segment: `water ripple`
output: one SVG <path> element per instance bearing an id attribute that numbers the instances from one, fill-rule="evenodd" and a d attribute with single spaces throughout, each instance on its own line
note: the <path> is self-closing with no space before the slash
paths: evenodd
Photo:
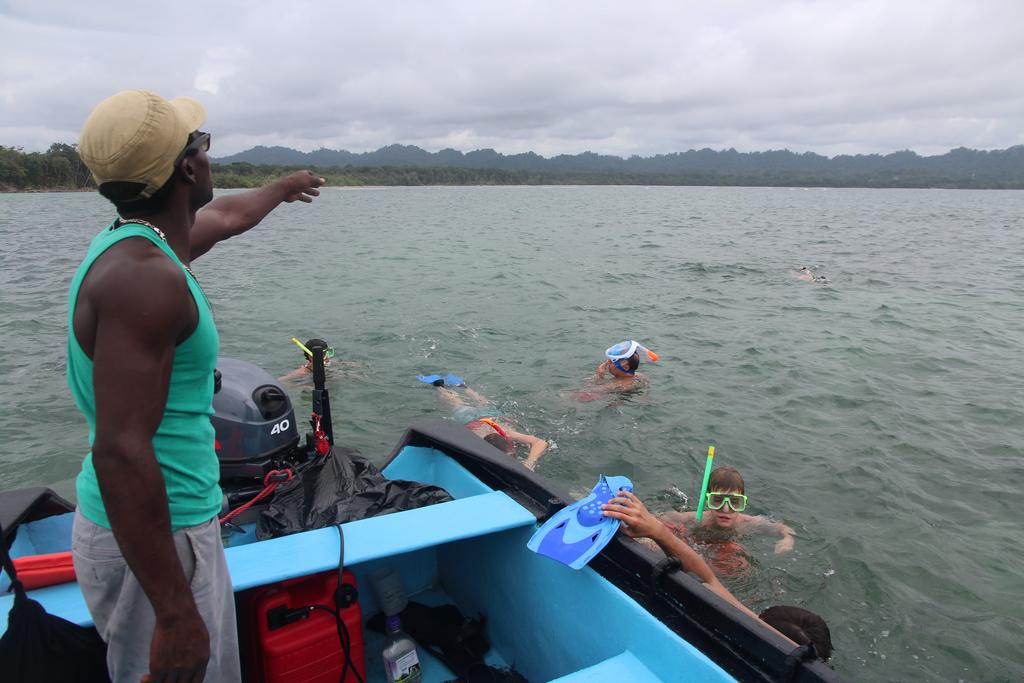
<path id="1" fill-rule="evenodd" d="M 599 473 L 629 474 L 643 498 L 658 510 L 692 507 L 708 443 L 718 445 L 716 461 L 742 470 L 753 512 L 784 521 L 798 531 L 793 554 L 774 556 L 771 537 L 743 539 L 753 569 L 731 587 L 756 608 L 779 602 L 804 605 L 829 619 L 837 649 L 834 666 L 856 680 L 1019 680 L 1023 671 L 1024 612 L 1018 605 L 1024 582 L 1013 552 L 1024 540 L 1017 513 L 1024 503 L 1024 377 L 1019 358 L 1024 344 L 1024 243 L 1024 193 L 716 188 L 524 187 L 331 189 L 310 206 L 282 205 L 252 235 L 226 242 L 196 264 L 215 309 L 224 353 L 256 362 L 281 375 L 301 362 L 290 337 L 324 336 L 356 367 L 330 377 L 340 437 L 380 462 L 408 423 L 447 413 L 415 374 L 445 371 L 461 373 L 527 430 L 558 442 L 538 468 L 564 488 L 589 490 Z M 63 373 L 68 281 L 89 240 L 114 214 L 99 196 L 77 195 L 4 195 L 0 203 L 0 394 L 5 408 L 0 424 L 2 487 L 50 484 L 68 496 L 85 448 L 85 424 L 70 400 Z M 638 338 L 661 354 L 661 362 L 640 365 L 651 385 L 640 393 L 584 403 L 572 398 L 613 342 Z M 803 264 L 828 277 L 830 286 L 801 282 L 792 273 Z M 310 393 L 296 390 L 297 412 L 308 412 Z M 624 225 L 636 239 L 623 244 Z"/>

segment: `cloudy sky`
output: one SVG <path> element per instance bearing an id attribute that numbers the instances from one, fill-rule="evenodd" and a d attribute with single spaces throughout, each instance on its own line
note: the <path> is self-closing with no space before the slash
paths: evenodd
<path id="1" fill-rule="evenodd" d="M 147 88 L 166 96 L 192 95 L 207 106 L 215 156 L 241 151 L 257 144 L 367 151 L 392 143 L 415 144 L 428 150 L 494 148 L 500 152 L 654 154 L 706 147 L 750 151 L 785 148 L 824 154 L 889 152 L 904 149 L 935 155 L 959 146 L 994 150 L 1024 143 L 1024 3 L 1019 0 L 794 0 L 629 2 L 533 0 L 318 2 L 91 0 L 0 0 L 0 144 L 41 151 L 54 141 L 75 142 L 81 124 L 98 101 L 124 88 Z"/>

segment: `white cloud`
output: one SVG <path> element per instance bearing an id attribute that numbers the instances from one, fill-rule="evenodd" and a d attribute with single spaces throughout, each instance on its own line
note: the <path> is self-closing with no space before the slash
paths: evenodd
<path id="1" fill-rule="evenodd" d="M 121 87 L 147 87 L 170 97 L 188 93 L 206 103 L 217 155 L 235 152 L 256 144 L 282 144 L 306 150 L 324 147 L 363 151 L 391 143 L 416 144 L 428 149 L 492 147 L 502 152 L 648 154 L 704 147 L 755 150 L 785 147 L 828 154 L 909 149 L 936 154 L 957 146 L 1000 148 L 1024 143 L 1024 100 L 1016 86 L 1024 67 L 1018 27 L 1024 24 L 1024 3 L 1010 2 L 792 0 L 785 2 L 525 2 L 386 1 L 376 3 L 248 2 L 179 2 L 171 6 L 136 2 L 77 3 L 17 0 L 0 7 L 0 143 L 42 150 L 55 140 L 70 141 L 93 105 Z"/>
<path id="2" fill-rule="evenodd" d="M 217 95 L 220 89 L 221 82 L 237 74 L 239 64 L 250 58 L 250 51 L 242 47 L 222 46 L 215 46 L 206 50 L 205 56 L 198 67 L 194 83 L 195 89 L 212 95 Z"/>

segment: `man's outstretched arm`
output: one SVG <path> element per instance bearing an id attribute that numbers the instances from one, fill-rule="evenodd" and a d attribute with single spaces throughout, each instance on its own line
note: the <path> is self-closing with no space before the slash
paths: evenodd
<path id="1" fill-rule="evenodd" d="M 325 183 L 324 179 L 307 170 L 293 173 L 263 187 L 241 193 L 223 196 L 213 201 L 197 213 L 190 235 L 190 260 L 194 260 L 209 251 L 216 243 L 240 234 L 256 226 L 262 219 L 283 202 L 301 201 L 309 203 L 320 193 L 318 188 Z"/>

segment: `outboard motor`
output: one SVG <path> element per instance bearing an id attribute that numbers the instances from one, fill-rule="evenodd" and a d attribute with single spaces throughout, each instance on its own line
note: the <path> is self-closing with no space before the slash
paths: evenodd
<path id="1" fill-rule="evenodd" d="M 297 448 L 300 438 L 293 407 L 287 392 L 269 373 L 250 363 L 233 358 L 219 357 L 215 374 L 214 415 L 211 419 L 216 435 L 216 451 L 220 460 L 221 484 L 225 491 L 262 486 L 264 475 L 283 464 L 305 459 L 303 450 Z"/>

